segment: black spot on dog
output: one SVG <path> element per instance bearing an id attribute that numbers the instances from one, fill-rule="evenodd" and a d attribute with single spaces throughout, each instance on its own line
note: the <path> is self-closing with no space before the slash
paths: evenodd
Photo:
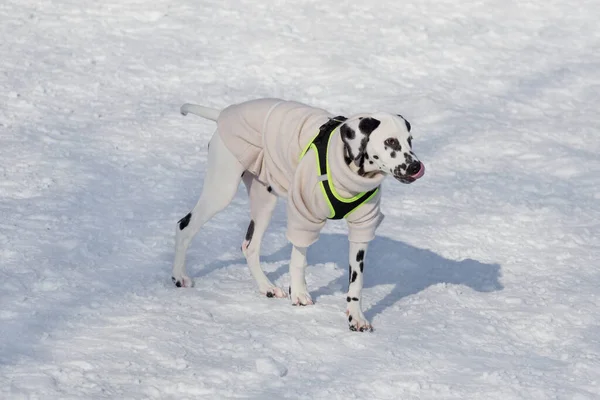
<path id="1" fill-rule="evenodd" d="M 356 261 L 359 262 L 363 260 L 364 260 L 365 251 L 361 249 L 361 250 L 358 251 L 356 257 Z"/>
<path id="2" fill-rule="evenodd" d="M 373 158 L 377 160 L 378 159 L 380 158 L 376 155 L 374 155 Z"/>
<path id="3" fill-rule="evenodd" d="M 355 131 L 347 125 L 345 123 L 340 129 L 343 139 L 344 138 L 351 140 L 355 138 Z"/>
<path id="4" fill-rule="evenodd" d="M 269 290 L 266 294 L 266 295 L 268 298 L 272 298 L 274 297 L 274 293 L 270 291 Z"/>
<path id="5" fill-rule="evenodd" d="M 369 141 L 369 140 L 368 136 L 365 136 L 361 141 L 359 149 L 359 153 L 361 153 L 363 157 L 365 157 L 367 153 L 366 152 L 366 147 Z"/>
<path id="6" fill-rule="evenodd" d="M 405 163 L 401 164 L 399 167 L 402 169 L 406 169 L 406 167 L 407 167 Z"/>
<path id="7" fill-rule="evenodd" d="M 347 302 L 351 302 L 351 297 L 347 296 L 349 297 L 346 298 Z"/>
<path id="8" fill-rule="evenodd" d="M 180 230 L 181 230 L 185 229 L 188 225 L 190 221 L 192 215 L 193 214 L 189 213 L 187 215 L 180 220 L 178 221 Z"/>
<path id="9" fill-rule="evenodd" d="M 404 120 L 406 127 L 409 133 L 411 130 L 411 125 L 402 115 L 398 114 L 397 115 Z"/>
<path id="10" fill-rule="evenodd" d="M 344 155 L 345 160 L 349 160 L 347 162 L 349 165 L 354 159 L 354 155 L 351 148 L 350 147 L 346 142 L 344 142 L 345 156 Z"/>
<path id="11" fill-rule="evenodd" d="M 288 287 L 288 292 L 291 297 L 291 286 Z"/>
<path id="12" fill-rule="evenodd" d="M 359 301 L 359 298 L 355 297 L 352 297 L 351 300 L 354 301 Z"/>
<path id="13" fill-rule="evenodd" d="M 248 227 L 245 238 L 246 241 L 250 242 L 252 239 L 254 231 L 254 227 L 255 225 L 254 220 L 251 220 Z"/>
<path id="14" fill-rule="evenodd" d="M 365 118 L 360 121 L 359 126 L 360 131 L 365 135 L 369 135 L 379 126 L 381 122 L 379 120 L 372 118 Z"/>
<path id="15" fill-rule="evenodd" d="M 373 163 L 373 161 L 369 161 L 369 164 L 372 165 Z"/>
<path id="16" fill-rule="evenodd" d="M 364 163 L 366 152 L 366 147 L 369 141 L 369 137 L 368 136 L 364 136 L 361 140 L 360 145 L 358 151 L 358 153 L 355 158 L 355 164 L 358 166 L 362 166 Z"/>
<path id="17" fill-rule="evenodd" d="M 391 157 L 394 158 L 396 157 L 396 152 L 394 151 L 393 150 L 390 154 Z"/>
<path id="18" fill-rule="evenodd" d="M 351 283 L 352 269 L 350 264 L 349 266 L 349 270 L 348 268 L 349 276 L 349 284 Z"/>
<path id="19" fill-rule="evenodd" d="M 356 279 L 358 274 L 357 273 L 356 271 L 353 271 L 351 279 L 351 283 L 355 282 Z"/>
<path id="20" fill-rule="evenodd" d="M 172 281 L 177 287 L 181 287 L 182 285 L 180 281 L 176 280 L 176 278 L 174 277 L 172 277 Z"/>
<path id="21" fill-rule="evenodd" d="M 364 263 L 362 260 L 360 263 L 360 269 L 361 273 L 363 272 L 364 268 Z"/>
<path id="22" fill-rule="evenodd" d="M 353 315 L 349 315 L 348 320 L 350 322 L 352 322 L 353 317 L 351 316 Z"/>
<path id="23" fill-rule="evenodd" d="M 412 148 L 412 137 L 409 137 L 407 140 L 408 143 L 411 148 Z"/>
<path id="24" fill-rule="evenodd" d="M 271 186 L 267 186 L 267 190 L 270 194 L 272 191 L 272 187 Z"/>

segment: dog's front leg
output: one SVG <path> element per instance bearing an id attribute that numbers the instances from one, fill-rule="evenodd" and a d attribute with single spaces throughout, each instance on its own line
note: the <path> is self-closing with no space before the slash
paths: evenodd
<path id="1" fill-rule="evenodd" d="M 313 304 L 313 300 L 308 292 L 305 277 L 305 273 L 307 264 L 306 259 L 307 247 L 299 247 L 293 246 L 290 261 L 290 286 L 289 291 L 292 303 L 292 305 L 297 305 L 304 306 Z"/>
<path id="2" fill-rule="evenodd" d="M 372 331 L 372 327 L 363 314 L 361 305 L 363 282 L 364 260 L 369 243 L 361 242 L 350 242 L 349 259 L 349 286 L 346 299 L 347 303 L 346 315 L 348 316 L 348 322 L 351 331 Z"/>

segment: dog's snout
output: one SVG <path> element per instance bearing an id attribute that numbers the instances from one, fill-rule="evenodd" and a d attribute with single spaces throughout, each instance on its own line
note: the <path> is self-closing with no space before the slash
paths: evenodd
<path id="1" fill-rule="evenodd" d="M 421 168 L 421 164 L 419 161 L 415 161 L 410 164 L 407 169 L 407 174 L 411 175 L 415 175 L 419 172 Z"/>

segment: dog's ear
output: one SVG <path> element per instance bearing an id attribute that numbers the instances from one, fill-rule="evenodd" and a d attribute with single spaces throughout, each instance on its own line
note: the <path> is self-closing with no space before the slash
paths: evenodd
<path id="1" fill-rule="evenodd" d="M 402 115 L 398 114 L 397 114 L 399 117 L 403 119 L 406 125 L 406 127 L 409 133 L 411 130 L 411 125 Z"/>
<path id="2" fill-rule="evenodd" d="M 356 165 L 360 166 L 364 163 L 366 147 L 371 133 L 380 125 L 381 121 L 371 117 L 358 118 L 360 119 L 357 125 L 355 121 L 351 122 L 352 126 L 347 123 L 343 124 L 340 129 L 341 136 L 349 157 L 353 160 Z"/>
<path id="3" fill-rule="evenodd" d="M 362 133 L 367 136 L 369 136 L 380 124 L 382 122 L 374 118 L 368 117 L 370 118 L 362 118 L 359 123 L 359 128 Z"/>
<path id="4" fill-rule="evenodd" d="M 366 148 L 371 134 L 381 123 L 381 121 L 377 119 L 370 117 L 365 118 L 361 118 L 358 126 L 359 130 L 362 134 L 359 145 L 357 154 L 355 154 L 354 161 L 356 166 L 362 167 L 367 156 L 366 153 Z"/>

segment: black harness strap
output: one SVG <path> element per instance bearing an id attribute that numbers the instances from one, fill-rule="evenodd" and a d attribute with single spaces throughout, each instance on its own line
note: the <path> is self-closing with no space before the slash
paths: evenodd
<path id="1" fill-rule="evenodd" d="M 379 189 L 378 187 L 370 191 L 362 193 L 359 197 L 352 200 L 345 201 L 338 199 L 334 193 L 332 187 L 332 183 L 328 178 L 328 165 L 327 160 L 328 150 L 328 146 L 331 135 L 335 129 L 348 118 L 339 116 L 331 119 L 320 127 L 318 135 L 313 140 L 311 146 L 315 151 L 318 158 L 319 172 L 321 179 L 321 185 L 334 212 L 328 219 L 342 219 L 360 206 L 370 198 Z"/>

